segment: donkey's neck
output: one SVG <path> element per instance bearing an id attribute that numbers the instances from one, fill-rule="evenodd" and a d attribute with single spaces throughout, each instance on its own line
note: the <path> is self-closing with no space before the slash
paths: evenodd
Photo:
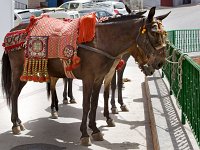
<path id="1" fill-rule="evenodd" d="M 123 53 L 134 44 L 136 44 L 136 40 L 139 30 L 141 22 L 140 19 L 138 20 L 132 20 L 116 22 L 106 23 L 97 24 L 96 29 L 96 33 L 95 38 L 93 41 L 92 46 L 94 46 L 94 47 L 102 50 L 105 51 L 111 55 L 116 57 L 117 56 Z"/>

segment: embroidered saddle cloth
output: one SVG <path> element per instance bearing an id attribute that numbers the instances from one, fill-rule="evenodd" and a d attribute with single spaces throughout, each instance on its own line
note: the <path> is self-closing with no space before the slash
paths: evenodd
<path id="1" fill-rule="evenodd" d="M 33 58 L 57 58 L 68 59 L 72 57 L 73 53 L 73 51 L 78 48 L 76 48 L 76 44 L 78 35 L 79 19 L 67 20 L 63 20 L 47 17 L 49 16 L 42 16 L 42 17 L 37 19 L 37 18 L 31 22 L 34 25 L 29 26 L 29 30 L 30 30 L 29 34 L 27 38 L 27 56 Z"/>
<path id="2" fill-rule="evenodd" d="M 65 71 L 71 71 L 79 65 L 80 59 L 77 55 L 77 43 L 81 43 L 90 41 L 94 38 L 95 32 L 95 27 L 96 21 L 95 14 L 90 14 L 87 16 L 85 16 L 78 19 L 67 19 L 63 20 L 52 18 L 48 16 L 44 15 L 40 17 L 34 17 L 30 18 L 30 23 L 27 28 L 22 30 L 11 32 L 7 34 L 4 40 L 3 46 L 5 47 L 6 52 L 12 51 L 20 48 L 25 45 L 25 59 L 23 75 L 19 78 L 23 81 L 27 81 L 44 82 L 49 80 L 47 65 L 48 59 L 54 58 L 58 58 L 62 59 L 65 67 Z"/>

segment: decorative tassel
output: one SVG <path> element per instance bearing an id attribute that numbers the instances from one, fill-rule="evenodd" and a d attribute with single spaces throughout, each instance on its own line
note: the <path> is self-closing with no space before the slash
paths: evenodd
<path id="1" fill-rule="evenodd" d="M 38 69 L 38 61 L 39 60 L 35 59 L 35 63 L 33 76 L 33 80 L 34 82 L 38 82 L 39 80 L 38 73 L 37 75 Z"/>
<path id="2" fill-rule="evenodd" d="M 96 14 L 94 13 L 90 13 L 92 14 L 89 14 L 80 18 L 79 32 L 78 43 L 87 42 L 91 41 L 94 38 L 95 34 L 96 17 Z"/>
<path id="3" fill-rule="evenodd" d="M 124 67 L 125 61 L 122 59 L 121 59 L 118 64 L 116 68 L 118 70 L 122 69 L 123 65 Z"/>
<path id="4" fill-rule="evenodd" d="M 32 72 L 31 74 L 32 67 L 31 69 L 32 63 L 32 59 L 29 59 L 28 62 L 28 74 L 27 72 L 28 76 L 28 80 L 31 81 L 32 81 Z"/>
<path id="5" fill-rule="evenodd" d="M 28 58 L 25 58 L 24 64 L 24 68 L 22 76 L 20 78 L 21 81 L 27 81 L 28 77 L 27 79 L 27 70 L 28 62 Z"/>
<path id="6" fill-rule="evenodd" d="M 50 79 L 48 73 L 47 67 L 48 59 L 43 59 L 44 63 L 44 70 L 45 82 L 48 82 Z"/>
<path id="7" fill-rule="evenodd" d="M 80 57 L 79 57 L 76 55 L 75 54 L 72 58 L 72 63 L 75 64 L 79 64 L 80 62 Z"/>
<path id="8" fill-rule="evenodd" d="M 72 69 L 73 69 L 71 65 L 69 66 L 68 66 L 65 68 L 67 72 L 68 71 L 72 71 Z"/>

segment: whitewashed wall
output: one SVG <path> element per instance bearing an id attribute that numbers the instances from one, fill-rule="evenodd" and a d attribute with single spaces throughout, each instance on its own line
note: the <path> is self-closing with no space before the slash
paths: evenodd
<path id="1" fill-rule="evenodd" d="M 28 5 L 28 0 L 15 0 L 15 1 Z"/>
<path id="2" fill-rule="evenodd" d="M 191 3 L 194 4 L 200 3 L 200 0 L 191 0 Z"/>
<path id="3" fill-rule="evenodd" d="M 14 13 L 13 15 L 14 4 L 12 0 L 1 0 L 0 3 L 0 11 L 1 9 L 0 18 L 0 23 L 1 21 L 0 26 L 0 60 L 4 50 L 2 46 L 3 41 L 4 37 L 6 34 L 6 33 L 10 31 L 10 30 L 13 26 L 13 22 L 14 18 L 13 20 Z"/>
<path id="4" fill-rule="evenodd" d="M 150 8 L 154 6 L 158 6 L 156 7 L 160 6 L 160 0 L 143 0 L 144 9 L 145 8 Z"/>

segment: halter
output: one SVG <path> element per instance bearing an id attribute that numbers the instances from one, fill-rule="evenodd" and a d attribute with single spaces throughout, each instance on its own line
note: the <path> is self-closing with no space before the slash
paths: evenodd
<path id="1" fill-rule="evenodd" d="M 142 34 L 146 34 L 146 36 L 145 36 L 146 38 L 144 38 L 143 42 L 146 46 L 147 48 L 147 45 L 150 45 L 151 48 L 149 49 L 152 51 L 147 51 L 148 47 L 147 49 L 146 47 L 147 55 L 151 56 L 149 55 L 154 55 L 156 53 L 163 53 L 163 50 L 162 50 L 166 45 L 167 44 L 163 44 L 158 46 L 153 46 L 152 42 L 149 36 L 149 33 L 146 27 L 152 23 L 145 24 L 145 18 L 143 18 L 143 23 L 142 28 L 140 27 L 138 35 L 136 39 L 136 42 L 139 43 L 138 40 L 139 42 L 139 38 Z M 162 33 L 160 34 L 164 35 L 166 34 L 166 30 L 165 32 L 161 27 L 162 27 L 162 23 L 160 22 L 158 22 L 158 25 L 160 30 L 156 32 Z M 137 48 L 141 51 L 146 51 L 142 49 L 139 45 L 140 44 L 137 44 Z"/>

